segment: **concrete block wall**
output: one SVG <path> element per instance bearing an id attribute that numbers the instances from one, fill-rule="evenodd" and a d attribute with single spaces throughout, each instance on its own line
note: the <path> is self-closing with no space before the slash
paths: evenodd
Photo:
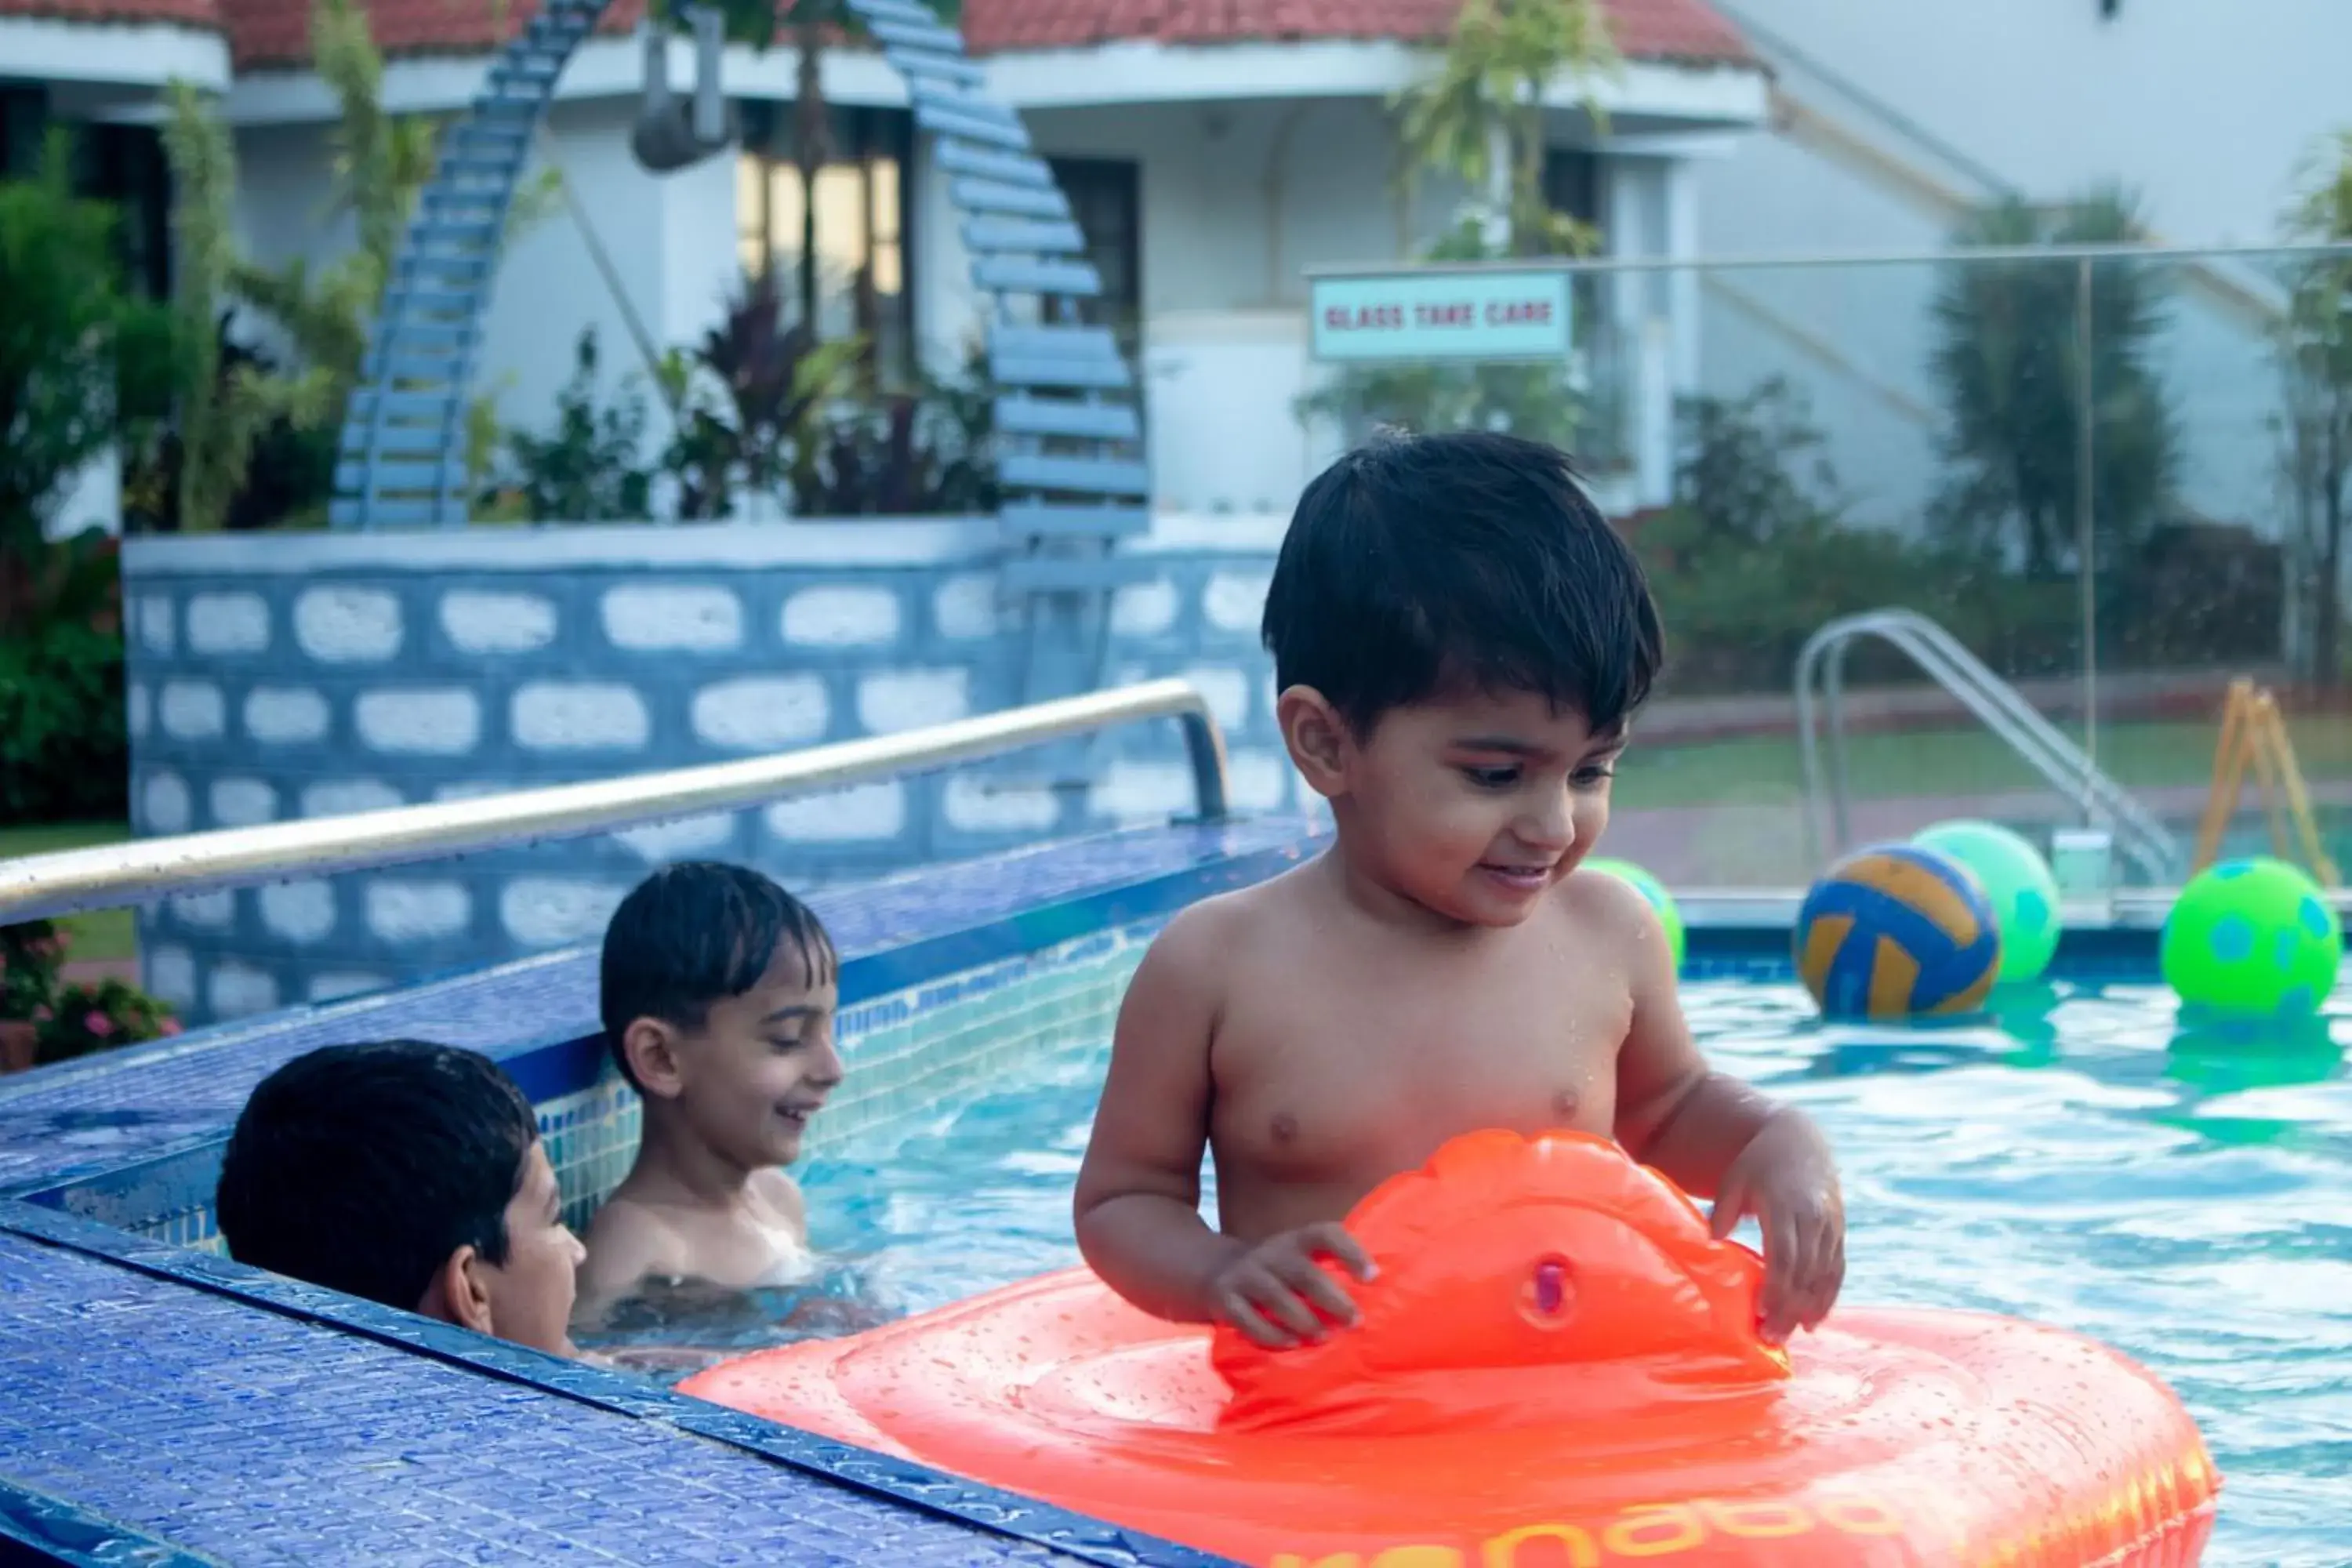
<path id="1" fill-rule="evenodd" d="M 1017 607 L 999 599 L 989 520 L 132 539 L 124 549 L 134 829 L 143 837 L 247 826 L 718 761 L 933 724 L 1016 702 L 1023 643 Z M 1113 731 L 1092 746 L 835 791 L 617 835 L 239 891 L 169 899 L 139 913 L 144 982 L 195 1022 L 341 995 L 596 938 L 614 901 L 654 864 L 691 855 L 740 858 L 803 888 L 1192 809 L 1190 774 L 1171 723 Z M 1142 547 L 1162 568 L 1157 580 L 1122 590 L 1113 608 L 1110 681 L 1185 674 L 1208 692 L 1228 739 L 1236 805 L 1248 811 L 1295 806 L 1299 795 L 1271 721 L 1271 674 L 1256 630 L 1280 519 L 1169 519 Z"/>

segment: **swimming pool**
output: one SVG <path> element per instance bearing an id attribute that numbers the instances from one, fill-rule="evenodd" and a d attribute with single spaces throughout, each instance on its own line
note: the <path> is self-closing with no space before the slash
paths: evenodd
<path id="1" fill-rule="evenodd" d="M 210 1192 L 226 1125 L 258 1076 L 296 1051 L 339 1039 L 422 1034 L 498 1055 L 532 1097 L 577 1218 L 625 1168 L 635 1107 L 610 1079 L 594 1027 L 593 953 L 572 952 L 329 1007 L 300 1009 L 0 1084 L 0 1538 L 127 1542 L 163 1563 L 174 1546 L 233 1563 L 620 1561 L 1198 1563 L 1200 1555 L 665 1393 L 646 1380 L 567 1364 L 240 1268 L 211 1255 Z M 1788 907 L 1765 900 L 1693 915 L 1687 1006 L 1718 1061 L 1810 1106 L 1828 1125 L 1846 1167 L 1853 1234 L 1850 1299 L 1988 1307 L 2082 1327 L 2150 1362 L 2189 1398 L 2230 1479 L 2210 1563 L 2342 1564 L 2340 1479 L 2352 1455 L 2352 1255 L 2344 1224 L 2352 1101 L 2332 1042 L 2175 1043 L 2147 927 L 2071 931 L 2058 985 L 1994 1029 L 1825 1030 L 1788 979 Z M 705 1305 L 694 1321 L 635 1324 L 630 1341 L 739 1348 L 771 1340 L 779 1306 L 820 1330 L 933 1304 L 1071 1259 L 1066 1204 L 1118 994 L 1150 931 L 1185 902 L 1283 870 L 1314 848 L 1300 823 L 1158 828 L 1049 847 L 816 898 L 844 952 L 845 1084 L 813 1131 L 806 1170 L 821 1241 L 844 1265 L 798 1300 Z"/>
<path id="2" fill-rule="evenodd" d="M 2127 1350 L 2166 1377 L 2194 1411 L 2229 1481 L 2208 1563 L 2340 1565 L 2346 1561 L 2345 1479 L 2352 1444 L 2352 1086 L 2325 1027 L 2242 1040 L 2177 1033 L 2168 992 L 2144 984 L 2057 984 L 2004 997 L 1998 1025 L 1916 1031 L 1823 1026 L 1795 984 L 1755 974 L 1687 981 L 1685 1006 L 1714 1060 L 1815 1114 L 1839 1150 L 1851 1214 L 1849 1300 L 1984 1310 L 2067 1325 Z M 835 1133 L 812 1152 L 804 1175 L 819 1242 L 840 1261 L 810 1292 L 689 1306 L 640 1319 L 607 1343 L 750 1347 L 856 1321 L 845 1301 L 888 1312 L 925 1309 L 1076 1260 L 1067 1205 L 1106 1058 L 1111 1011 L 1149 929 L 1138 929 L 1002 1004 L 987 1080 L 919 1116 Z M 777 1332 L 772 1319 L 797 1310 L 796 1329 Z M 2352 1014 L 2352 985 L 2334 1007 Z"/>

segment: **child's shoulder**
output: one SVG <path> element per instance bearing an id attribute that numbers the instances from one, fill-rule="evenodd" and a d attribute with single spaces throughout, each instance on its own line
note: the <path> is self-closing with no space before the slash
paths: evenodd
<path id="1" fill-rule="evenodd" d="M 1604 939 L 1638 940 L 1658 935 L 1662 930 L 1656 912 L 1640 891 L 1623 879 L 1603 870 L 1578 869 L 1561 882 L 1556 891 L 1555 906 L 1586 935 Z"/>
<path id="2" fill-rule="evenodd" d="M 583 1239 L 585 1258 L 580 1270 L 581 1302 L 583 1310 L 627 1292 L 647 1277 L 665 1277 L 684 1273 L 685 1245 L 676 1227 L 656 1206 L 639 1200 L 628 1192 L 625 1184 L 601 1205 L 591 1218 Z"/>
<path id="3" fill-rule="evenodd" d="M 1191 903 L 1173 916 L 1150 943 L 1152 956 L 1160 961 L 1230 957 L 1236 943 L 1244 942 L 1296 903 L 1303 889 L 1299 870 Z"/>

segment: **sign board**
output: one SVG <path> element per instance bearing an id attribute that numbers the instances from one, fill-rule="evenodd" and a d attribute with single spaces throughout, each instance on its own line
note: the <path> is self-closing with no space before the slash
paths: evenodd
<path id="1" fill-rule="evenodd" d="M 1563 269 L 1406 271 L 1389 274 L 1317 277 L 1311 281 L 1312 354 L 1317 361 L 1334 363 L 1442 361 L 1565 360 L 1570 352 L 1570 279 Z"/>

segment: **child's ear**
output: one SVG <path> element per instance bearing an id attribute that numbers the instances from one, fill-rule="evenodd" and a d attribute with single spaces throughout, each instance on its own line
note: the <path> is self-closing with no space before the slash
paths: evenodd
<path id="1" fill-rule="evenodd" d="M 640 1017 L 629 1023 L 622 1037 L 622 1054 L 642 1092 L 653 1097 L 674 1098 L 682 1089 L 677 1032 L 672 1025 L 652 1017 Z"/>
<path id="2" fill-rule="evenodd" d="M 1344 793 L 1350 736 L 1344 720 L 1318 690 L 1300 684 L 1281 691 L 1276 703 L 1276 720 L 1287 750 L 1307 787 L 1328 800 Z"/>
<path id="3" fill-rule="evenodd" d="M 494 1335 L 494 1320 L 486 1272 L 488 1267 L 474 1247 L 467 1245 L 455 1249 L 436 1272 L 418 1310 L 421 1314 L 448 1321 L 486 1335 Z"/>

